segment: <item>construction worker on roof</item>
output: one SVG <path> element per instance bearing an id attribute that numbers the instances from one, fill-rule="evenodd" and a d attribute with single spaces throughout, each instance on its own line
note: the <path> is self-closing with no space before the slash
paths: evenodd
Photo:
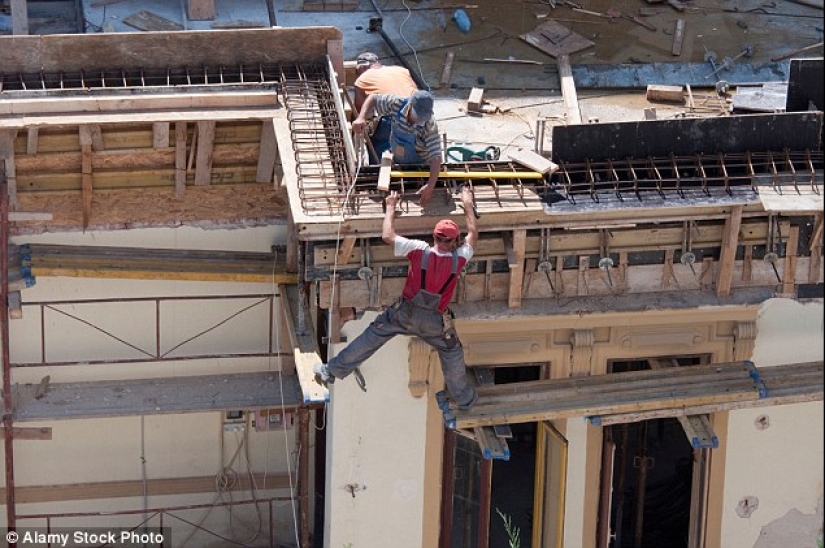
<path id="1" fill-rule="evenodd" d="M 385 65 L 380 62 L 378 56 L 371 52 L 364 52 L 356 58 L 356 73 L 357 77 L 354 83 L 354 102 L 356 110 L 356 115 L 361 112 L 367 97 L 376 94 L 388 94 L 409 97 L 418 89 L 408 69 L 400 66 Z M 380 154 L 376 150 L 387 150 L 389 146 L 390 126 L 390 121 L 386 116 L 371 120 L 370 127 L 367 128 L 373 146 L 368 148 L 370 163 L 375 164 L 380 161 Z"/>
<path id="2" fill-rule="evenodd" d="M 478 231 L 472 209 L 473 204 L 471 192 L 466 186 L 460 196 L 464 207 L 467 232 L 462 245 L 458 245 L 461 229 L 450 219 L 439 220 L 433 232 L 433 246 L 422 240 L 410 239 L 396 234 L 394 224 L 396 207 L 401 198 L 395 190 L 388 195 L 382 230 L 382 241 L 394 247 L 395 256 L 408 258 L 409 264 L 408 273 L 401 297 L 374 320 L 365 331 L 326 364 L 316 364 L 313 369 L 318 379 L 325 384 L 345 378 L 387 342 L 397 335 L 416 335 L 438 351 L 448 393 L 460 410 L 467 411 L 476 403 L 478 396 L 467 375 L 463 349 L 453 324 L 449 305 L 458 282 L 458 275 L 473 255 L 473 250 L 478 238 Z"/>
<path id="3" fill-rule="evenodd" d="M 383 154 L 384 150 L 391 150 L 394 162 L 401 165 L 429 164 L 429 178 L 427 184 L 417 192 L 421 197 L 420 203 L 422 207 L 426 206 L 433 194 L 442 162 L 442 147 L 437 126 L 433 118 L 433 96 L 427 91 L 418 91 L 407 97 L 397 95 L 381 94 L 369 95 L 352 126 L 353 132 L 357 134 L 364 132 L 367 118 L 373 114 L 379 117 L 387 116 L 390 121 L 390 134 L 387 149 L 375 150 L 379 157 Z"/>

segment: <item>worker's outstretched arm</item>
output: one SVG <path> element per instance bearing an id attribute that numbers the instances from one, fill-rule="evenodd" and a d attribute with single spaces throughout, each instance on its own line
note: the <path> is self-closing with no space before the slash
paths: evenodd
<path id="1" fill-rule="evenodd" d="M 375 100 L 375 95 L 369 95 L 364 102 L 363 106 L 360 110 L 357 117 L 352 124 L 352 129 L 353 133 L 358 134 L 362 133 L 365 127 L 367 118 L 372 116 L 374 110 Z"/>
<path id="2" fill-rule="evenodd" d="M 394 246 L 396 235 L 394 227 L 395 213 L 397 204 L 400 202 L 400 197 L 396 191 L 392 191 L 386 198 L 386 210 L 382 228 L 382 239 L 386 244 Z"/>
<path id="3" fill-rule="evenodd" d="M 465 214 L 465 220 L 467 228 L 467 235 L 465 238 L 465 243 L 474 249 L 478 240 L 478 230 L 476 222 L 472 192 L 469 186 L 464 186 L 461 193 L 461 199 Z"/>
<path id="4" fill-rule="evenodd" d="M 438 175 L 441 169 L 442 162 L 440 157 L 435 157 L 430 160 L 430 169 L 428 183 L 418 191 L 420 198 L 420 205 L 424 208 L 432 198 L 436 184 L 438 180 Z"/>

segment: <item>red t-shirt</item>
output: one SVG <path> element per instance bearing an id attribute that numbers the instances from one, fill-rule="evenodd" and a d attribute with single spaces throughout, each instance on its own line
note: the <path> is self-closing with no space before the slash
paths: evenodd
<path id="1" fill-rule="evenodd" d="M 425 290 L 434 293 L 438 293 L 449 278 L 452 271 L 452 253 L 442 254 L 438 252 L 427 243 L 421 240 L 410 239 L 396 235 L 394 252 L 397 257 L 406 256 L 409 261 L 408 273 L 402 295 L 405 300 L 412 300 L 421 288 L 421 266 L 426 248 L 431 250 L 428 263 Z M 443 291 L 438 310 L 442 312 L 447 309 L 455 290 L 460 272 L 473 255 L 473 250 L 468 244 L 464 244 L 456 250 L 457 260 L 456 276 Z"/>

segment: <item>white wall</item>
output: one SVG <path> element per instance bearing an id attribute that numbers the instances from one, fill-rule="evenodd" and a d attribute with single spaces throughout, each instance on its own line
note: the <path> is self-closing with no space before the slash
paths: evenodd
<path id="1" fill-rule="evenodd" d="M 328 410 L 325 547 L 378 548 L 388 546 L 395 548 L 421 548 L 422 539 L 424 458 L 426 426 L 426 398 L 433 394 L 415 399 L 408 390 L 408 337 L 399 336 L 389 342 L 360 368 L 366 378 L 367 392 L 362 392 L 352 376 L 333 383 Z M 361 320 L 346 323 L 342 331 L 350 340 L 363 331 L 376 314 L 367 312 Z"/>
<path id="2" fill-rule="evenodd" d="M 21 427 L 51 427 L 52 440 L 16 440 L 15 445 L 15 479 L 17 487 L 142 480 L 144 474 L 148 481 L 178 478 L 233 476 L 241 479 L 251 471 L 262 474 L 296 473 L 297 424 L 290 429 L 243 434 L 223 431 L 223 412 L 212 412 L 147 416 L 142 423 L 140 416 L 17 423 Z M 13 239 L 14 243 L 37 243 L 266 252 L 285 237 L 283 226 L 228 230 L 206 230 L 190 228 L 29 235 Z M 247 283 L 56 277 L 38 277 L 34 286 L 22 291 L 23 302 L 208 295 L 271 294 L 277 290 L 271 283 Z M 282 366 L 277 358 L 263 358 L 178 360 L 151 363 L 54 366 L 17 368 L 13 372 L 13 383 L 36 383 L 47 374 L 56 383 L 117 379 L 131 379 L 277 370 Z M 18 505 L 18 514 L 57 512 L 100 512 L 198 504 L 288 495 L 289 491 L 269 486 L 258 485 L 254 494 L 249 489 L 148 497 L 38 503 Z M 140 358 L 141 354 L 86 324 L 54 312 L 46 312 L 46 351 L 50 360 Z M 208 353 L 267 352 L 269 337 L 269 304 L 265 303 L 248 310 L 182 347 L 174 356 Z M 260 299 L 179 301 L 162 303 L 162 352 L 218 324 Z M 58 307 L 140 348 L 155 352 L 155 310 L 152 301 L 146 303 Z M 224 507 L 176 512 L 179 516 L 242 542 L 255 538 L 249 545 L 268 545 L 268 507 L 263 505 L 258 513 L 252 505 L 229 511 Z M 40 358 L 40 309 L 26 306 L 23 319 L 10 321 L 10 353 L 13 362 L 37 362 Z M 293 509 L 288 501 L 275 503 L 275 538 L 282 543 L 295 543 Z M 140 517 L 117 517 L 95 519 L 81 518 L 73 523 L 94 526 L 134 524 Z M 192 526 L 166 518 L 166 525 L 172 527 L 177 542 L 188 536 Z M 187 546 L 209 546 L 211 537 L 199 534 Z M 44 522 L 21 521 L 19 526 L 42 526 Z M 70 520 L 59 520 L 53 526 L 70 526 Z M 290 349 L 289 340 L 281 340 L 282 348 Z"/>
<path id="3" fill-rule="evenodd" d="M 798 512 L 806 516 L 808 527 L 800 526 L 784 529 L 784 538 L 766 539 L 759 546 L 785 548 L 793 546 L 815 547 L 814 539 L 822 524 L 823 472 L 823 401 L 732 411 L 729 416 L 721 546 L 728 548 L 752 548 L 760 539 L 763 529 L 788 515 Z M 757 338 L 752 360 L 758 368 L 797 362 L 823 360 L 823 306 L 821 302 L 803 304 L 786 299 L 773 299 L 763 305 L 757 320 Z M 746 519 L 736 513 L 737 504 L 747 496 L 758 499 L 758 508 Z M 754 420 L 763 415 L 769 419 L 769 428 L 758 429 Z"/>

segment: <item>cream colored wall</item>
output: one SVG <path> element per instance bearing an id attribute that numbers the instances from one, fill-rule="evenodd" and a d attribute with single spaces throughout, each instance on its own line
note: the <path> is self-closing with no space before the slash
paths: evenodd
<path id="1" fill-rule="evenodd" d="M 362 392 L 352 376 L 334 383 L 328 409 L 325 547 L 365 547 L 422 548 L 424 454 L 426 437 L 427 399 L 431 394 L 415 399 L 408 390 L 408 337 L 395 337 L 361 367 L 367 383 L 367 393 Z M 350 340 L 363 331 L 376 314 L 367 312 L 361 320 L 346 323 L 342 331 Z"/>
<path id="2" fill-rule="evenodd" d="M 807 516 L 820 527 L 823 492 L 823 401 L 735 411 L 730 412 L 728 431 L 721 546 L 728 548 L 751 548 L 756 544 L 763 527 L 795 510 Z M 774 299 L 762 305 L 757 322 L 757 337 L 752 360 L 758 368 L 797 362 L 823 360 L 823 303 L 819 302 L 803 304 L 785 299 Z M 747 518 L 738 517 L 736 507 L 744 497 L 756 497 L 759 507 Z M 812 536 L 801 539 L 786 538 L 783 546 L 816 546 Z M 770 426 L 766 429 L 758 429 L 754 420 L 763 415 L 768 418 Z M 818 504 L 820 515 L 816 516 Z"/>
<path id="3" fill-rule="evenodd" d="M 223 431 L 222 412 L 146 416 L 142 424 L 139 416 L 16 423 L 23 427 L 50 427 L 52 440 L 16 440 L 15 445 L 15 480 L 18 487 L 140 480 L 144 477 L 141 462 L 145 457 L 145 478 L 150 481 L 178 478 L 234 476 L 245 477 L 250 470 L 263 475 L 295 473 L 297 423 L 285 431 L 236 433 Z M 272 244 L 283 242 L 284 227 L 261 227 L 241 230 L 156 229 L 110 232 L 47 234 L 14 238 L 16 244 L 31 242 L 73 245 L 127 246 L 180 249 L 203 249 L 269 252 Z M 277 290 L 272 284 L 47 277 L 38 277 L 34 286 L 23 291 L 23 302 L 130 297 L 173 297 L 203 295 L 271 294 Z M 110 365 L 84 365 L 16 368 L 13 373 L 14 383 L 37 383 L 47 374 L 53 383 L 115 379 L 146 378 L 279 370 L 282 365 L 277 358 L 245 358 L 234 360 L 205 359 Z M 19 504 L 18 514 L 58 512 L 110 511 L 198 504 L 288 495 L 288 490 L 258 484 L 255 493 L 235 487 L 231 494 L 215 492 L 134 498 Z M 47 352 L 49 359 L 136 358 L 141 354 L 91 328 L 57 313 L 47 313 Z M 186 344 L 177 354 L 249 352 L 266 352 L 269 338 L 269 304 L 251 308 L 211 332 Z M 60 307 L 139 347 L 154 353 L 155 315 L 153 303 Z M 162 345 L 165 350 L 218 323 L 259 299 L 228 301 L 170 302 L 162 305 Z M 245 541 L 257 533 L 268 539 L 269 508 L 249 505 L 232 510 L 232 521 L 226 508 L 175 512 L 191 522 L 201 522 L 222 535 Z M 11 361 L 38 361 L 40 357 L 40 314 L 36 308 L 24 308 L 25 318 L 10 322 Z M 288 500 L 274 505 L 276 540 L 285 543 L 295 543 L 293 510 Z M 166 518 L 177 540 L 182 541 L 191 532 L 191 526 Z M 85 523 L 99 525 L 133 523 L 135 518 L 112 517 Z M 190 545 L 209 546 L 211 541 L 201 534 L 190 540 Z M 289 341 L 282 335 L 281 348 L 291 352 Z M 70 526 L 71 521 L 63 520 L 54 524 Z M 41 523 L 19 521 L 22 526 Z M 5 524 L 5 511 L 0 517 Z"/>

